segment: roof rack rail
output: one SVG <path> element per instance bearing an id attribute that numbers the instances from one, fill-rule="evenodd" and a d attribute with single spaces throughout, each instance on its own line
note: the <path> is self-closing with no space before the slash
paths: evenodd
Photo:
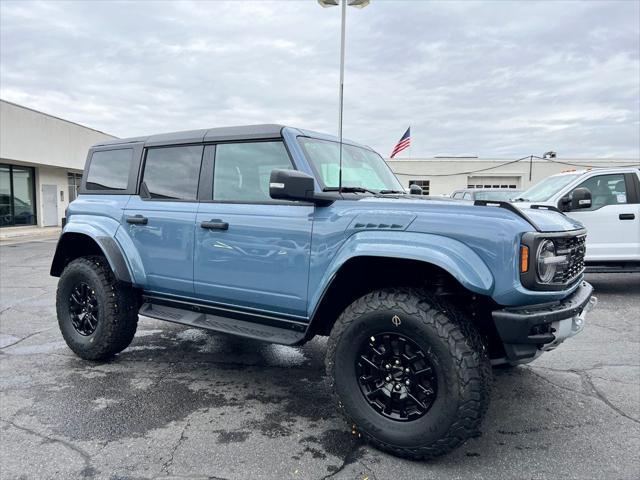
<path id="1" fill-rule="evenodd" d="M 542 231 L 536 223 L 532 220 L 521 210 L 510 203 L 502 201 L 486 200 L 475 200 L 474 203 L 475 206 L 483 206 L 503 208 L 510 211 L 523 219 L 529 223 L 536 231 L 540 232 Z"/>

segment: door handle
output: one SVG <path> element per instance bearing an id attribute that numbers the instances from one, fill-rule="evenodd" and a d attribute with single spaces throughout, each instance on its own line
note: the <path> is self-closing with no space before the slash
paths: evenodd
<path id="1" fill-rule="evenodd" d="M 218 219 L 213 219 L 209 221 L 204 221 L 200 223 L 201 228 L 207 229 L 218 230 L 228 230 L 229 226 L 229 224 L 228 223 Z"/>
<path id="2" fill-rule="evenodd" d="M 619 214 L 619 219 L 622 220 L 634 220 L 635 218 L 635 214 L 631 213 L 621 213 L 623 214 Z"/>
<path id="3" fill-rule="evenodd" d="M 126 218 L 126 222 L 130 224 L 134 224 L 145 225 L 148 223 L 148 218 L 141 215 L 136 215 L 132 216 L 127 216 Z"/>

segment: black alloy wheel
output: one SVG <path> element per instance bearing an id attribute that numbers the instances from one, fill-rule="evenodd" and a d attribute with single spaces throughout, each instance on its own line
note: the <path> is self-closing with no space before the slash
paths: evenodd
<path id="1" fill-rule="evenodd" d="M 94 289 L 84 282 L 79 282 L 72 291 L 69 298 L 69 312 L 74 329 L 82 336 L 89 336 L 94 333 L 97 327 L 99 319 L 98 302 Z"/>
<path id="2" fill-rule="evenodd" d="M 356 372 L 360 389 L 366 400 L 373 409 L 386 418 L 398 421 L 411 421 L 420 418 L 429 411 L 437 396 L 437 379 L 435 370 L 422 349 L 413 341 L 399 333 L 384 332 L 371 337 L 361 345 L 356 361 Z"/>

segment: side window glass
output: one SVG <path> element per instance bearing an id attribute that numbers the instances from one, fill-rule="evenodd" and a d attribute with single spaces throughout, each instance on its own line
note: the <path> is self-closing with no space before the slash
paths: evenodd
<path id="1" fill-rule="evenodd" d="M 154 148 L 147 150 L 143 176 L 143 180 L 152 198 L 164 199 L 196 200 L 201 162 L 202 158 L 203 146 L 182 146 L 180 147 Z"/>
<path id="2" fill-rule="evenodd" d="M 271 171 L 275 169 L 292 169 L 293 167 L 286 150 L 282 142 L 256 142 L 250 143 L 219 144 L 216 148 L 213 182 L 213 200 L 224 201 L 263 202 L 272 200 L 269 194 L 269 182 Z"/>
<path id="3" fill-rule="evenodd" d="M 577 188 L 586 188 L 591 192 L 592 198 L 592 202 L 591 207 L 583 210 L 595 210 L 607 205 L 626 204 L 628 200 L 625 181 L 623 174 L 612 174 L 610 175 L 602 175 L 591 177 L 580 184 Z"/>
<path id="4" fill-rule="evenodd" d="M 465 192 L 463 198 L 464 199 L 472 200 L 472 196 L 471 192 Z"/>
<path id="5" fill-rule="evenodd" d="M 86 181 L 86 190 L 126 190 L 128 185 L 130 171 L 133 159 L 133 150 L 129 148 L 127 149 L 117 149 L 113 150 L 97 151 L 92 154 Z"/>

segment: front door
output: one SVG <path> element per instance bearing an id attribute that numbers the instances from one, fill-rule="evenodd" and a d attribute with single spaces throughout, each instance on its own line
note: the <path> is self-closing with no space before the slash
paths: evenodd
<path id="1" fill-rule="evenodd" d="M 590 262 L 601 261 L 621 261 L 640 260 L 640 205 L 635 198 L 632 174 L 617 173 L 591 176 L 575 188 L 583 187 L 590 190 L 592 197 L 592 204 L 590 208 L 566 212 L 569 216 L 583 223 L 587 229 L 587 241 L 586 260 Z"/>
<path id="2" fill-rule="evenodd" d="M 203 146 L 178 146 L 170 147 L 151 148 L 147 150 L 142 174 L 141 195 L 133 195 L 126 206 L 122 221 L 122 227 L 126 232 L 138 254 L 146 276 L 145 289 L 155 293 L 193 296 L 193 265 L 195 220 L 197 208 L 197 190 L 203 150 Z"/>
<path id="3" fill-rule="evenodd" d="M 210 301 L 257 314 L 270 312 L 285 313 L 295 318 L 306 319 L 307 287 L 309 268 L 311 233 L 314 209 L 312 205 L 295 202 L 273 201 L 269 195 L 269 179 L 272 169 L 293 169 L 292 163 L 281 140 L 222 144 L 208 147 L 204 157 L 212 160 L 203 167 L 203 178 L 210 178 L 211 200 L 201 202 L 196 217 L 194 286 L 196 295 Z M 214 173 L 204 172 L 205 168 L 212 168 Z"/>

